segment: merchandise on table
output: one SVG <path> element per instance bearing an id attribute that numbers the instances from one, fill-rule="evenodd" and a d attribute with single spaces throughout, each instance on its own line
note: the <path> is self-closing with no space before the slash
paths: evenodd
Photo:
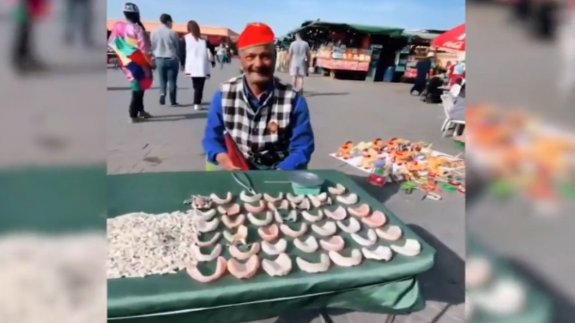
<path id="1" fill-rule="evenodd" d="M 18 231 L 13 233 L 7 233 L 0 238 L 0 272 L 2 291 L 0 295 L 0 321 L 5 322 L 32 323 L 40 322 L 83 323 L 106 320 L 106 285 L 101 282 L 103 265 L 102 258 L 106 256 L 107 246 L 101 231 L 58 235 Z"/>
<path id="2" fill-rule="evenodd" d="M 539 205 L 549 206 L 556 205 L 562 200 L 571 198 L 570 192 L 575 186 L 575 137 L 571 134 L 549 126 L 532 116 L 517 110 L 502 109 L 495 107 L 482 105 L 470 107 L 468 111 L 468 153 L 474 167 L 493 182 L 492 192 L 501 196 L 516 192 L 526 196 L 530 201 L 534 201 Z"/>
<path id="3" fill-rule="evenodd" d="M 365 261 L 391 261 L 393 252 L 411 257 L 419 254 L 421 246 L 417 240 L 407 239 L 402 243 L 398 241 L 402 235 L 401 228 L 388 224 L 387 216 L 381 210 L 373 210 L 367 203 L 360 203 L 358 195 L 340 184 L 335 184 L 322 193 L 315 195 L 296 195 L 291 192 L 281 192 L 275 196 L 265 193 L 250 192 L 243 190 L 236 197 L 229 191 L 224 197 L 213 194 L 206 196 L 195 195 L 184 202 L 192 206 L 189 211 L 158 214 L 133 213 L 108 219 L 108 238 L 110 245 L 108 264 L 108 278 L 139 277 L 160 274 L 171 274 L 185 269 L 191 278 L 201 283 L 214 282 L 228 273 L 238 279 L 249 279 L 263 272 L 274 277 L 289 275 L 295 267 L 307 273 L 318 273 L 328 271 L 331 266 L 346 267 L 359 266 Z"/>
<path id="4" fill-rule="evenodd" d="M 333 156 L 357 168 L 370 173 L 368 180 L 370 184 L 382 187 L 389 181 L 397 182 L 406 181 L 410 183 L 405 190 L 410 193 L 414 188 L 419 188 L 427 193 L 427 198 L 441 198 L 437 194 L 437 182 L 449 183 L 450 187 L 446 191 L 458 191 L 464 194 L 465 170 L 465 162 L 461 159 L 436 152 L 431 149 L 431 145 L 423 142 L 413 142 L 400 138 L 393 138 L 386 142 L 380 137 L 371 142 L 360 142 L 355 145 L 350 140 L 343 144 Z"/>

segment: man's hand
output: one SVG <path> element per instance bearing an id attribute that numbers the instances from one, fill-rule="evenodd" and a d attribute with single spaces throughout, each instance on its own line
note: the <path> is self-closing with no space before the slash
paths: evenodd
<path id="1" fill-rule="evenodd" d="M 216 156 L 216 160 L 218 164 L 222 170 L 231 171 L 241 170 L 240 168 L 234 165 L 229 156 L 227 153 L 221 153 Z"/>

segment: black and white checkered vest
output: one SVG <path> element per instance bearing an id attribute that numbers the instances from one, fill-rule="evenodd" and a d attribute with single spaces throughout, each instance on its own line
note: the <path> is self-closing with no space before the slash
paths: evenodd
<path id="1" fill-rule="evenodd" d="M 244 83 L 243 76 L 238 76 L 222 84 L 222 107 L 224 127 L 231 136 L 245 157 L 249 160 L 256 155 L 270 151 L 278 153 L 278 163 L 288 155 L 292 130 L 290 126 L 291 113 L 295 106 L 297 94 L 290 85 L 284 84 L 278 79 L 274 78 L 274 91 L 257 113 L 250 106 L 244 91 Z"/>

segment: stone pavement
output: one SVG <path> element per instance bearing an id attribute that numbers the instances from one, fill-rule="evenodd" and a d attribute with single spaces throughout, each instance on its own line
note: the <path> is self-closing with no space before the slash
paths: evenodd
<path id="1" fill-rule="evenodd" d="M 452 139 L 442 138 L 439 130 L 444 118 L 443 109 L 437 105 L 425 104 L 408 94 L 409 84 L 374 83 L 331 79 L 318 76 L 306 78 L 306 93 L 316 138 L 316 148 L 310 168 L 315 169 L 337 169 L 348 174 L 438 250 L 436 267 L 421 276 L 421 286 L 428 305 L 423 311 L 398 318 L 396 322 L 463 322 L 465 236 L 464 229 L 464 198 L 459 195 L 447 195 L 440 201 L 421 201 L 421 195 L 406 195 L 398 190 L 398 186 L 390 186 L 380 189 L 366 184 L 364 174 L 328 156 L 347 140 L 358 141 L 399 136 L 415 140 L 423 140 L 433 143 L 435 149 L 446 153 L 457 154 Z M 107 91 L 107 161 L 109 174 L 148 172 L 165 172 L 203 170 L 205 157 L 202 152 L 201 141 L 205 125 L 206 111 L 192 111 L 192 80 L 179 75 L 179 101 L 184 107 L 159 107 L 157 87 L 145 94 L 145 109 L 155 116 L 151 121 L 137 124 L 128 123 L 129 88 L 121 73 L 113 69 L 108 69 Z M 382 322 L 386 316 L 375 314 L 329 310 L 332 322 Z M 209 102 L 219 83 L 235 75 L 239 71 L 236 61 L 222 70 L 216 69 L 206 85 L 204 102 Z M 301 312 L 260 322 L 321 322 L 317 312 Z M 289 80 L 286 74 L 278 74 L 282 79 Z"/>

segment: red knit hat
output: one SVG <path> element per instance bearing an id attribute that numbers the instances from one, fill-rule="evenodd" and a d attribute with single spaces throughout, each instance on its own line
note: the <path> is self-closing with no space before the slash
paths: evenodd
<path id="1" fill-rule="evenodd" d="M 275 40 L 275 36 L 271 28 L 267 25 L 263 23 L 252 23 L 247 25 L 243 32 L 241 34 L 238 39 L 237 46 L 238 49 L 242 49 L 250 47 L 257 46 L 273 44 Z"/>

